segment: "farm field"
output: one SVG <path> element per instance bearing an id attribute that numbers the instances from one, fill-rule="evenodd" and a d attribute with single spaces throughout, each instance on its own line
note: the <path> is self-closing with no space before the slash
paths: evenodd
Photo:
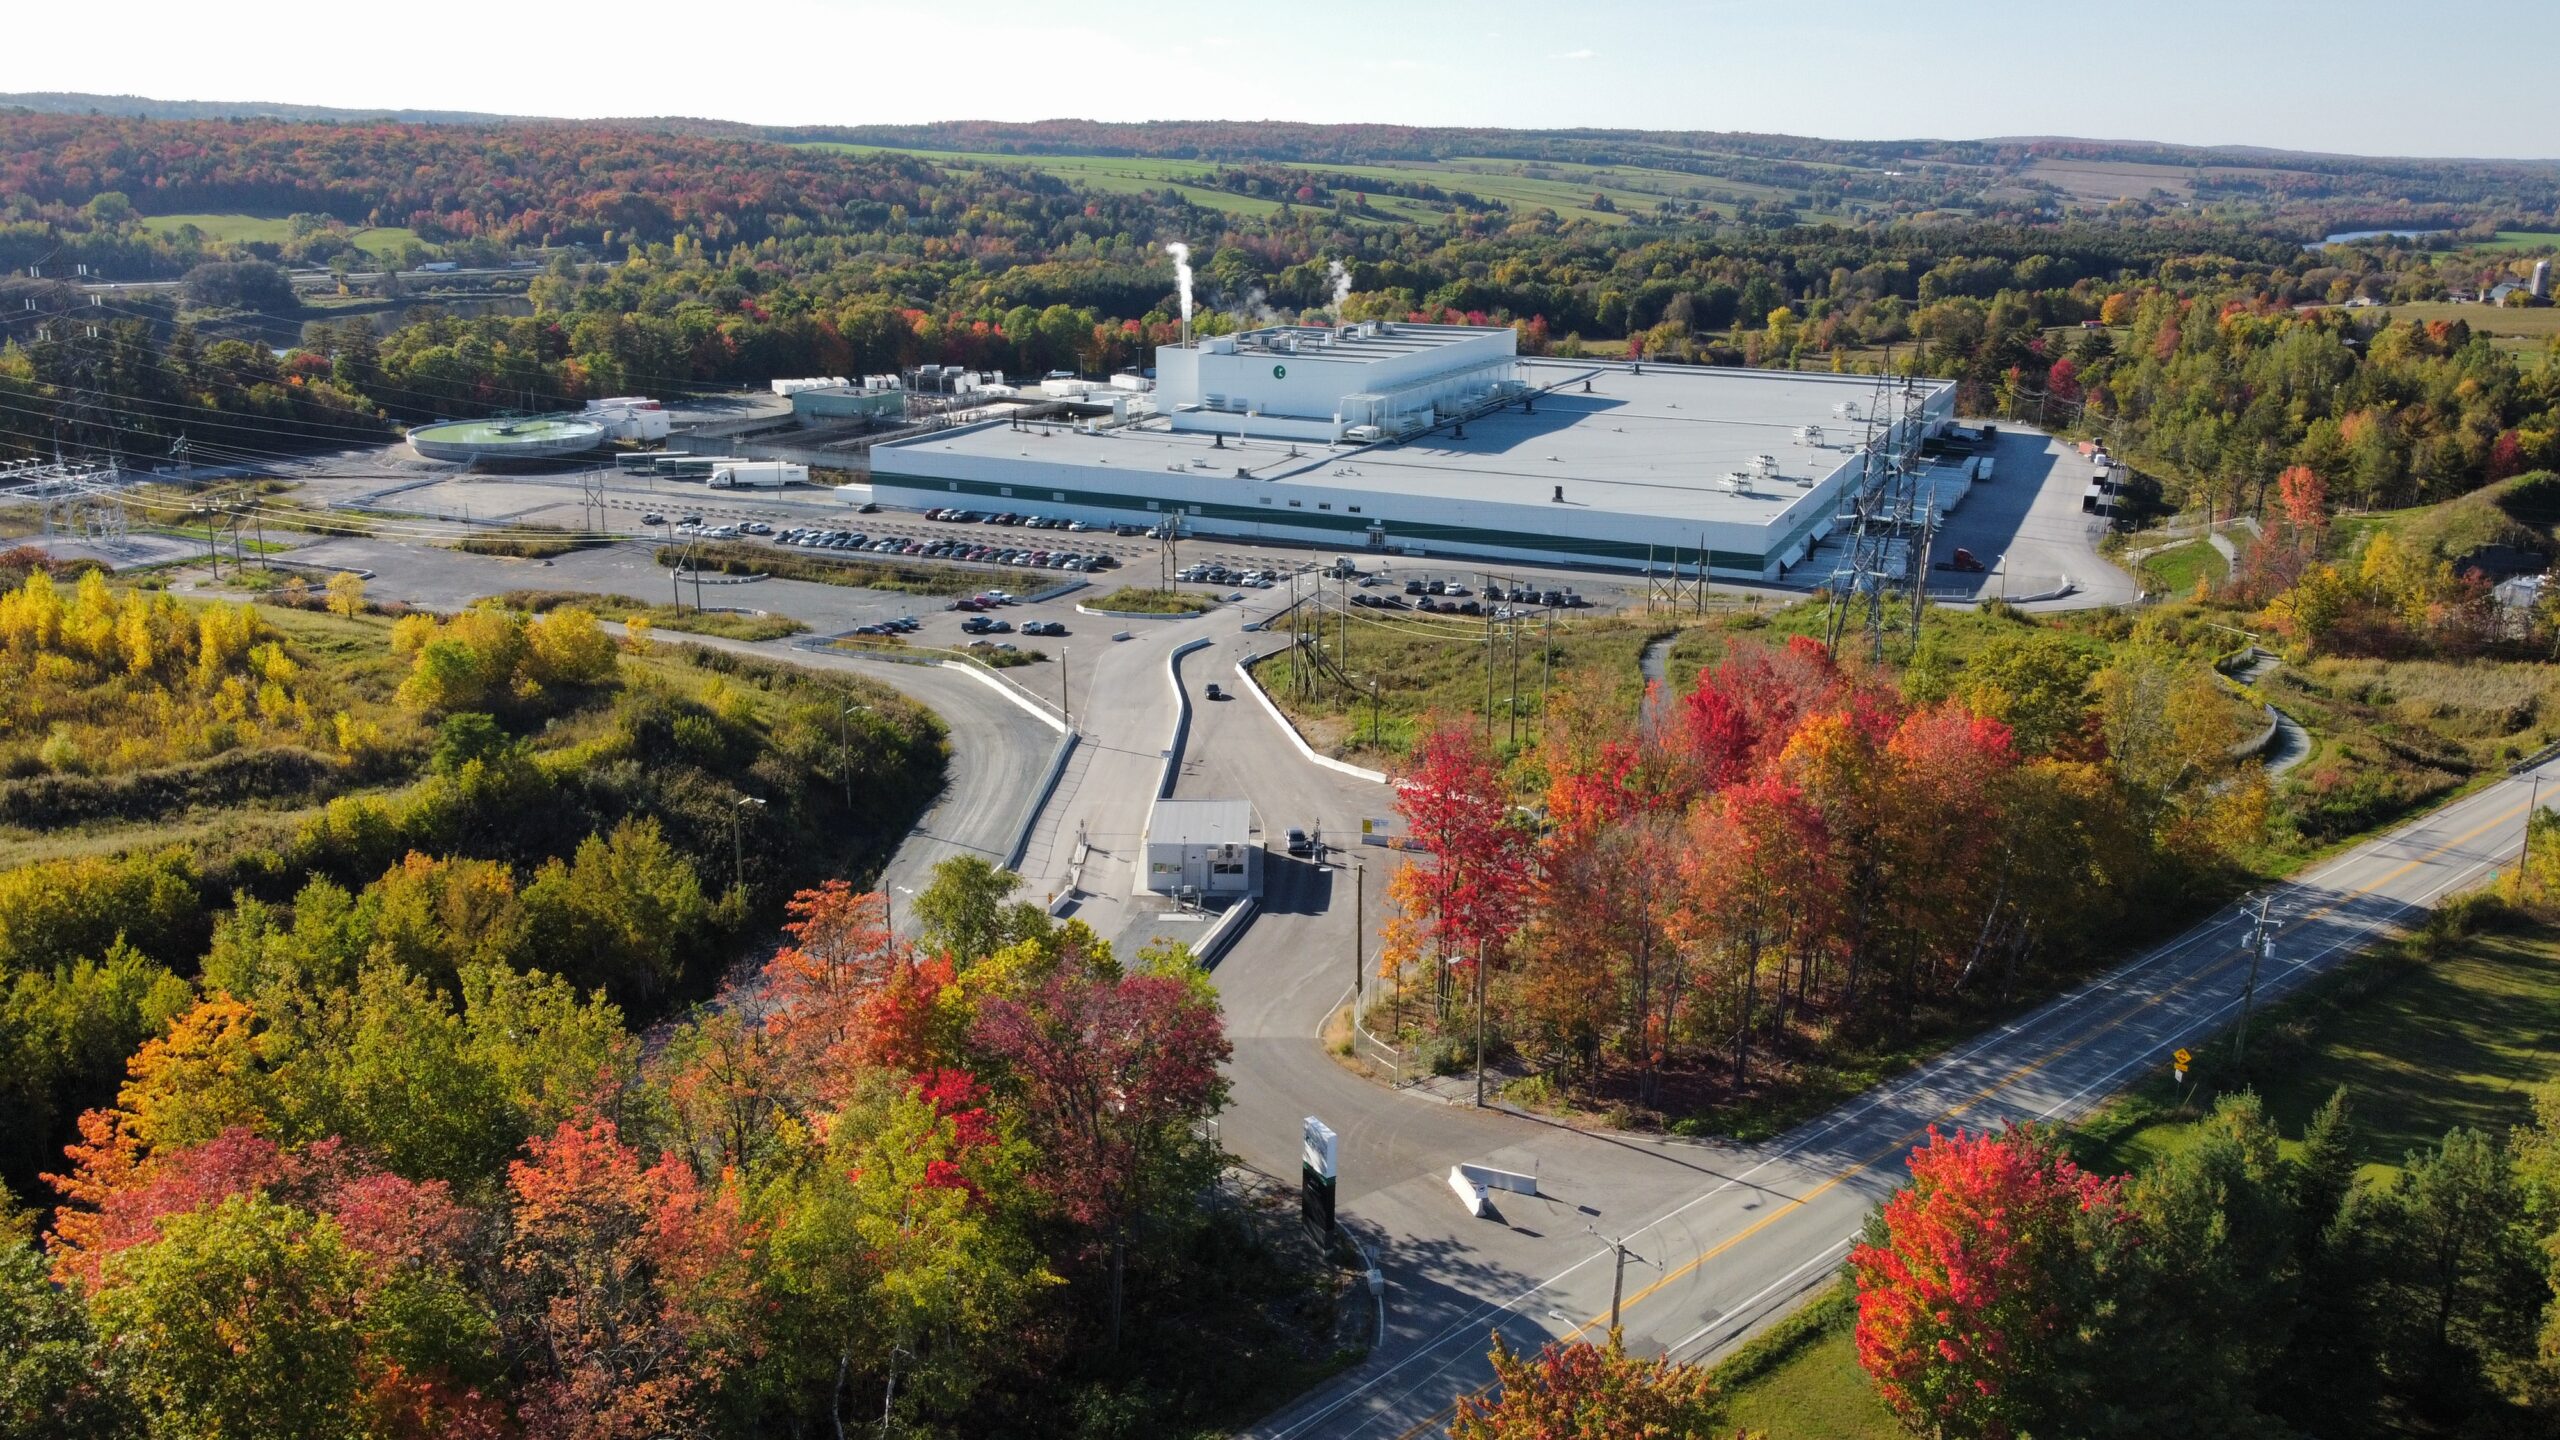
<path id="1" fill-rule="evenodd" d="M 1718 204 L 1720 195 L 1766 202 L 1794 202 L 1802 196 L 1775 187 L 1637 166 L 1598 166 L 1575 163 L 1460 157 L 1434 163 L 1353 165 L 1307 162 L 1306 169 L 1330 176 L 1432 185 L 1444 190 L 1462 190 L 1524 210 L 1549 207 L 1565 218 L 1617 223 L 1650 210 L 1664 197 Z M 1118 193 L 1172 187 L 1200 205 L 1246 215 L 1265 215 L 1281 209 L 1280 203 L 1192 182 L 1221 168 L 1213 162 L 1122 156 L 1026 155 L 931 150 L 831 142 L 801 142 L 799 147 L 855 154 L 887 153 L 908 155 L 957 168 L 1027 166 L 1070 183 Z M 1449 207 L 1377 192 L 1368 198 L 1375 209 L 1418 222 L 1437 221 Z M 1588 208 L 1594 194 L 1607 196 L 1617 213 Z"/>
<path id="2" fill-rule="evenodd" d="M 256 241 L 282 245 L 292 238 L 289 220 L 282 218 L 235 214 L 182 214 L 144 217 L 147 227 L 158 234 L 175 235 L 184 226 L 193 224 L 207 240 L 236 243 Z M 372 257 L 383 258 L 395 253 L 402 245 L 419 241 L 414 231 L 404 227 L 360 227 L 349 230 L 352 243 Z"/>
<path id="3" fill-rule="evenodd" d="M 2520 251 L 2560 245 L 2560 232 L 2546 231 L 2502 231 L 2497 232 L 2493 240 L 2470 248 L 2479 251 Z"/>
<path id="4" fill-rule="evenodd" d="M 2385 313 L 2391 318 L 2417 321 L 2464 320 L 2475 333 L 2490 335 L 2503 349 L 2538 350 L 2551 338 L 2560 335 L 2560 307 L 2525 308 L 2495 307 L 2480 304 L 2433 301 L 2407 303 L 2389 307 Z"/>

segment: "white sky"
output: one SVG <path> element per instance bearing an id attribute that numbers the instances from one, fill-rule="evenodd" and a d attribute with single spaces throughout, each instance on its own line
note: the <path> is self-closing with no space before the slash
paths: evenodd
<path id="1" fill-rule="evenodd" d="M 2444 12 L 2398 0 L 2147 0 L 2112 7 L 1961 0 L 1692 0 L 1676 3 L 1405 0 L 966 6 L 943 0 L 769 0 L 753 4 L 443 0 L 421 5 L 259 9 L 186 0 L 126 0 L 106 14 L 60 5 L 19 7 L 6 24 L 8 64 L 0 88 L 571 116 L 678 114 L 775 124 L 919 122 L 942 119 L 1206 119 L 1770 131 L 1853 139 L 2054 134 L 2401 155 L 2560 156 L 2560 87 L 2529 83 L 2521 73 L 2550 18 L 2548 0 L 2469 0 Z"/>

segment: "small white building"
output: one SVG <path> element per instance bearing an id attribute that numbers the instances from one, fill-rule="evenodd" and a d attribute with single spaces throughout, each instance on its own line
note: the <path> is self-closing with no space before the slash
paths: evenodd
<path id="1" fill-rule="evenodd" d="M 1242 800 L 1187 801 L 1159 799 L 1151 807 L 1144 838 L 1145 869 L 1144 888 L 1153 893 L 1210 900 L 1234 899 L 1259 895 L 1263 851 L 1254 838 L 1251 804 Z"/>

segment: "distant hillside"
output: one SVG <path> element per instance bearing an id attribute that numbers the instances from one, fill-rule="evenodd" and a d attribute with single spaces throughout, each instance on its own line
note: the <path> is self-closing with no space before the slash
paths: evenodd
<path id="1" fill-rule="evenodd" d="M 104 95 L 81 92 L 0 92 L 0 111 L 19 109 L 46 114 L 168 120 L 266 119 L 325 123 L 396 123 L 426 125 L 592 126 L 755 139 L 760 128 L 735 122 L 695 117 L 623 117 L 587 120 L 469 111 L 389 108 L 364 109 L 250 100 L 166 100 L 130 95 Z"/>
<path id="2" fill-rule="evenodd" d="M 262 101 L 165 100 L 129 95 L 104 95 L 76 92 L 0 93 L 0 108 L 21 108 L 47 114 L 97 115 L 168 120 L 258 118 L 304 121 L 393 121 L 418 124 L 487 124 L 507 122 L 521 117 L 479 112 L 406 109 L 356 109 Z"/>

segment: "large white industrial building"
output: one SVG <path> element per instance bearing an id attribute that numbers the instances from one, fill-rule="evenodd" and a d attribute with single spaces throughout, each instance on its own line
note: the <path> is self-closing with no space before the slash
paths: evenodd
<path id="1" fill-rule="evenodd" d="M 1843 492 L 1871 472 L 1868 445 L 1888 451 L 1952 422 L 1952 384 L 1771 371 L 1520 358 L 1510 328 L 1367 323 L 1351 327 L 1273 327 L 1157 351 L 1158 386 L 1148 401 L 1088 422 L 987 422 L 873 448 L 873 497 L 887 505 L 1035 511 L 1095 522 L 1153 523 L 1177 514 L 1185 532 L 1283 540 L 1327 549 L 1623 566 L 1706 563 L 1722 576 L 1777 579 L 1838 522 Z"/>

